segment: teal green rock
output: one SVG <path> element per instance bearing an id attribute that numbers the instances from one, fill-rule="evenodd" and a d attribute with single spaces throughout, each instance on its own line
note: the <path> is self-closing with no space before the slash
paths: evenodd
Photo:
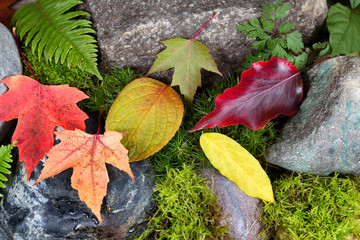
<path id="1" fill-rule="evenodd" d="M 267 160 L 269 162 L 290 170 L 295 171 L 314 174 L 325 175 L 335 172 L 350 174 L 360 175 L 360 57 L 353 57 L 343 56 L 329 59 L 313 67 L 303 74 L 304 86 L 304 99 L 298 112 L 289 118 L 289 121 L 285 123 L 282 132 L 281 141 L 273 145 L 270 150 Z"/>

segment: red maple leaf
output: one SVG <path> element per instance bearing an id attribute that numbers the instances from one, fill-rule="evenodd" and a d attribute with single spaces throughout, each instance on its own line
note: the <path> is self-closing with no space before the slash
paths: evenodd
<path id="1" fill-rule="evenodd" d="M 250 69 L 243 72 L 239 84 L 232 88 L 226 89 L 223 94 L 219 95 L 216 99 L 215 104 L 215 110 L 204 117 L 190 130 L 190 132 L 217 126 L 222 127 L 233 125 L 243 124 L 249 128 L 255 130 L 259 129 L 266 125 L 268 121 L 276 117 L 280 114 L 284 114 L 290 116 L 296 112 L 303 97 L 303 85 L 300 73 L 296 67 L 284 59 L 274 57 L 269 61 L 260 61 L 252 64 Z"/>
<path id="2" fill-rule="evenodd" d="M 17 75 L 5 79 L 0 82 L 6 84 L 9 89 L 6 93 L 0 96 L 0 106 L 2 106 L 0 113 L 0 121 L 8 121 L 18 117 L 17 127 L 12 137 L 12 141 L 17 141 L 16 145 L 19 149 L 19 162 L 24 161 L 27 173 L 27 180 L 29 180 L 32 172 L 38 163 L 52 147 L 54 142 L 54 138 L 53 133 L 56 126 L 60 126 L 66 129 L 72 130 L 77 129 L 85 130 L 85 121 L 88 117 L 84 112 L 80 110 L 76 104 L 79 101 L 89 97 L 76 88 L 67 85 L 51 86 L 43 85 L 36 81 L 28 77 L 21 75 Z"/>

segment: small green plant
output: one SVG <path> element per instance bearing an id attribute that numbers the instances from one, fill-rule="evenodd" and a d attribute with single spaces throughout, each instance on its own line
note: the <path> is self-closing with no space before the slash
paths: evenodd
<path id="1" fill-rule="evenodd" d="M 258 61 L 268 61 L 272 57 L 276 57 L 285 59 L 295 65 L 300 70 L 306 66 L 307 60 L 307 54 L 303 51 L 304 45 L 302 38 L 302 34 L 298 31 L 292 31 L 294 24 L 289 22 L 281 21 L 287 16 L 290 9 L 290 3 L 285 4 L 279 1 L 275 1 L 274 3 L 268 3 L 263 6 L 263 14 L 260 19 L 260 22 L 257 18 L 249 19 L 249 23 L 244 23 L 236 28 L 243 33 L 247 33 L 246 38 L 254 38 L 258 39 L 251 46 L 258 51 L 253 55 L 251 53 L 245 56 L 245 60 L 242 65 L 242 70 L 249 69 L 251 64 Z"/>
<path id="2" fill-rule="evenodd" d="M 220 239 L 227 237 L 227 226 L 217 226 L 217 221 L 219 217 L 220 209 L 217 200 L 216 195 L 207 187 L 206 180 L 198 176 L 192 167 L 184 164 L 182 170 L 178 169 L 171 169 L 168 171 L 165 179 L 157 183 L 156 191 L 157 191 L 156 201 L 158 202 L 158 208 L 149 222 L 149 227 L 139 239 Z"/>
<path id="3" fill-rule="evenodd" d="M 289 177 L 284 177 L 273 182 L 274 191 L 276 202 L 272 204 L 265 203 L 262 222 L 266 225 L 266 230 L 276 239 L 349 239 L 358 239 L 360 236 L 360 194 L 358 187 L 360 182 L 360 178 L 351 179 L 347 177 L 342 179 L 336 174 L 332 177 L 326 177 L 314 176 L 307 174 L 302 174 L 296 175 L 294 174 Z"/>
<path id="4" fill-rule="evenodd" d="M 0 186 L 1 188 L 5 188 L 6 187 L 4 183 L 2 183 L 8 181 L 8 179 L 3 175 L 6 174 L 11 174 L 11 172 L 9 169 L 12 167 L 8 164 L 11 163 L 13 161 L 12 158 L 11 151 L 14 147 L 14 145 L 15 143 L 12 144 L 0 146 Z M 1 195 L 0 193 L 0 197 L 3 197 L 2 193 Z"/>
<path id="5" fill-rule="evenodd" d="M 27 46 L 31 41 L 31 48 L 33 53 L 37 52 L 39 58 L 43 55 L 48 62 L 54 59 L 55 63 L 59 62 L 63 64 L 66 61 L 68 67 L 77 66 L 81 69 L 95 75 L 102 80 L 102 77 L 97 68 L 97 47 L 95 38 L 89 34 L 96 33 L 91 27 L 91 22 L 85 19 L 80 19 L 77 17 L 89 15 L 88 13 L 81 11 L 68 12 L 70 9 L 82 2 L 78 0 L 64 0 L 60 1 L 46 0 L 37 0 L 36 2 L 27 4 L 18 10 L 13 17 L 11 21 L 11 26 L 16 26 L 16 30 L 21 40 L 26 36 L 25 45 Z"/>

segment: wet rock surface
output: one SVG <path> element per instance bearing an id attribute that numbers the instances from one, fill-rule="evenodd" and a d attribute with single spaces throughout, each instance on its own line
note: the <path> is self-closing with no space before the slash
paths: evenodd
<path id="1" fill-rule="evenodd" d="M 132 238 L 132 236 L 141 234 L 148 212 L 152 211 L 154 207 L 152 196 L 154 188 L 153 172 L 148 162 L 144 160 L 130 165 L 135 178 L 135 182 L 125 173 L 110 165 L 107 166 L 110 181 L 108 185 L 107 194 L 104 199 L 101 211 L 103 223 L 101 224 L 84 202 L 80 201 L 77 191 L 72 188 L 70 180 L 72 169 L 66 170 L 54 177 L 46 179 L 33 186 L 42 169 L 43 161 L 36 167 L 28 183 L 26 180 L 26 171 L 23 163 L 17 163 L 16 169 L 9 185 L 4 192 L 4 196 L 0 202 L 0 239 L 63 239 L 67 238 L 74 239 L 119 239 Z"/>
<path id="2" fill-rule="evenodd" d="M 101 53 L 100 66 L 107 71 L 114 66 L 120 67 L 129 65 L 140 70 L 144 73 L 148 72 L 158 53 L 166 47 L 159 42 L 178 37 L 190 39 L 206 21 L 212 17 L 217 11 L 221 13 L 195 38 L 210 49 L 210 53 L 224 76 L 239 68 L 246 54 L 250 53 L 253 40 L 244 38 L 246 36 L 235 29 L 239 25 L 251 18 L 259 17 L 262 13 L 262 6 L 269 1 L 221 0 L 164 0 L 138 1 L 102 0 L 96 1 L 86 0 L 80 8 L 91 13 Z M 313 1 L 305 0 L 303 1 L 291 1 L 291 7 L 290 14 L 286 20 L 295 23 L 294 28 L 309 37 L 314 37 L 326 19 L 328 8 L 325 0 Z M 212 79 L 218 76 L 209 73 Z M 204 87 L 207 81 L 203 81 Z"/>
<path id="3" fill-rule="evenodd" d="M 22 65 L 19 53 L 16 44 L 14 37 L 11 33 L 4 25 L 0 23 L 0 80 L 4 79 L 10 76 L 13 76 L 18 74 L 22 74 Z M 15 121 L 4 122 L 0 122 L 0 145 L 4 139 L 14 125 Z M 6 85 L 0 82 L 0 96 L 7 91 Z"/>
<path id="4" fill-rule="evenodd" d="M 360 58 L 343 56 L 329 59 L 313 67 L 303 74 L 305 97 L 298 112 L 294 115 L 290 117 L 282 130 L 281 142 L 274 144 L 271 148 L 268 156 L 267 161 L 293 171 L 303 172 L 315 174 L 325 175 L 335 172 L 350 174 L 360 175 L 360 79 Z"/>
<path id="5" fill-rule="evenodd" d="M 225 218 L 218 224 L 225 224 L 229 223 L 229 228 L 232 238 L 238 240 L 252 240 L 259 239 L 258 236 L 262 228 L 260 220 L 260 214 L 262 207 L 262 201 L 257 198 L 250 197 L 240 190 L 235 183 L 229 180 L 218 171 L 211 169 L 202 169 L 201 176 L 209 180 L 209 188 L 214 190 L 219 199 L 220 205 L 223 209 L 222 215 Z"/>

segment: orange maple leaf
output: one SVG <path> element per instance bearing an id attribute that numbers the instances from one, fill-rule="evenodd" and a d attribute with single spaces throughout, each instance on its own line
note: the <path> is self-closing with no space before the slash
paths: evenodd
<path id="1" fill-rule="evenodd" d="M 54 137 L 53 133 L 56 126 L 60 126 L 66 129 L 72 130 L 77 129 L 85 130 L 85 121 L 88 117 L 84 112 L 80 110 L 76 104 L 79 101 L 89 97 L 76 88 L 67 85 L 51 86 L 44 85 L 26 76 L 18 75 L 4 79 L 0 82 L 6 84 L 9 89 L 7 92 L 0 96 L 0 121 L 8 121 L 18 117 L 17 126 L 11 141 L 18 141 L 16 145 L 19 149 L 19 162 L 24 161 L 27 173 L 27 180 L 29 180 L 32 172 L 38 163 L 52 147 L 54 143 Z"/>
<path id="2" fill-rule="evenodd" d="M 77 129 L 73 131 L 68 130 L 56 132 L 56 135 L 61 139 L 61 143 L 55 146 L 46 154 L 49 158 L 44 162 L 44 167 L 35 185 L 42 180 L 55 175 L 69 168 L 73 168 L 73 174 L 71 178 L 72 187 L 78 191 L 80 199 L 85 202 L 99 220 L 102 222 L 100 212 L 103 199 L 106 194 L 107 186 L 109 180 L 105 163 L 108 163 L 129 174 L 134 182 L 134 177 L 131 171 L 129 163 L 128 152 L 120 142 L 124 134 L 114 131 L 105 132 L 103 136 L 98 134 L 91 135 Z"/>

